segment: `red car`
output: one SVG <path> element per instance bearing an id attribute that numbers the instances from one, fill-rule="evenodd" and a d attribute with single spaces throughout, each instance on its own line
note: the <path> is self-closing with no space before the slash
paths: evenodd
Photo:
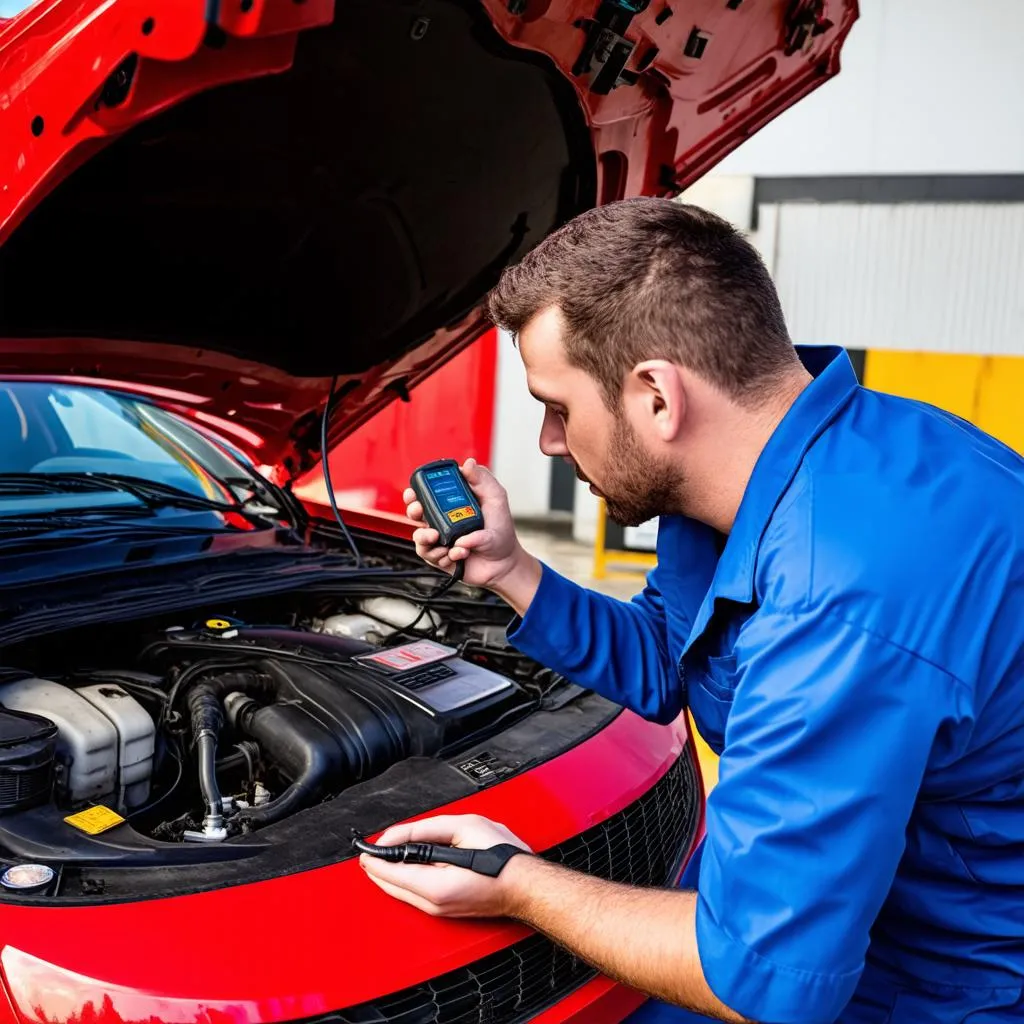
<path id="1" fill-rule="evenodd" d="M 385 896 L 359 872 L 351 843 L 396 821 L 442 811 L 477 812 L 502 821 L 547 856 L 586 871 L 640 885 L 671 885 L 701 832 L 702 790 L 685 724 L 653 726 L 519 656 L 503 639 L 510 611 L 492 596 L 459 586 L 438 596 L 438 578 L 413 557 L 405 520 L 347 512 L 348 537 L 328 509 L 300 505 L 290 486 L 344 436 L 483 332 L 480 301 L 503 267 L 576 212 L 629 194 L 673 195 L 759 127 L 838 70 L 838 52 L 857 14 L 854 0 L 244 0 L 36 0 L 0 24 L 0 958 L 4 1018 L 29 1024 L 144 1022 L 378 1022 L 619 1021 L 642 1000 L 541 937 L 509 923 L 435 921 Z"/>

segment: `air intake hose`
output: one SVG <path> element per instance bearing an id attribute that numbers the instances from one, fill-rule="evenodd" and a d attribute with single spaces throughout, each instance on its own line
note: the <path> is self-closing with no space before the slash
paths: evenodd
<path id="1" fill-rule="evenodd" d="M 295 704 L 278 704 L 262 707 L 250 698 L 232 698 L 230 713 L 239 730 L 257 741 L 265 757 L 277 766 L 292 783 L 279 797 L 262 807 L 240 811 L 238 819 L 245 829 L 255 829 L 277 821 L 313 802 L 327 791 L 328 784 L 347 772 L 348 760 L 335 737 L 304 710 Z"/>
<path id="2" fill-rule="evenodd" d="M 216 776 L 217 739 L 224 725 L 223 698 L 230 691 L 242 689 L 275 692 L 274 684 L 268 677 L 249 672 L 238 671 L 199 680 L 188 689 L 188 703 L 193 741 L 197 748 L 200 787 L 206 808 L 202 832 L 209 839 L 223 838 L 224 823 L 223 802 Z"/>
<path id="3" fill-rule="evenodd" d="M 334 792 L 342 785 L 375 776 L 409 754 L 409 733 L 392 697 L 379 687 L 354 679 L 341 684 L 309 666 L 267 658 L 254 670 L 235 667 L 211 675 L 200 669 L 187 689 L 193 734 L 199 747 L 201 786 L 210 814 L 223 812 L 216 780 L 216 737 L 223 726 L 225 712 L 232 727 L 258 743 L 264 761 L 274 766 L 290 785 L 275 799 L 259 807 L 242 809 L 234 820 L 248 831 L 276 822 Z"/>

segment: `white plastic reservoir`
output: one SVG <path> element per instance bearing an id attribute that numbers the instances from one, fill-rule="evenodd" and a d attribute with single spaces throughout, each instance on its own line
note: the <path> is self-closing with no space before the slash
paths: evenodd
<path id="1" fill-rule="evenodd" d="M 58 728 L 57 755 L 67 765 L 66 786 L 71 803 L 98 801 L 115 793 L 119 742 L 117 728 L 105 715 L 73 690 L 51 681 L 38 678 L 28 678 L 0 685 L 0 703 L 10 709 L 37 714 L 51 720 Z"/>
<path id="2" fill-rule="evenodd" d="M 109 801 L 122 811 L 144 803 L 148 798 L 154 753 L 155 727 L 150 715 L 132 696 L 115 684 L 100 684 L 76 691 L 52 681 L 37 677 L 0 684 L 0 704 L 10 709 L 38 714 L 52 721 L 58 728 L 57 754 L 66 771 L 62 785 L 71 804 Z"/>
<path id="3" fill-rule="evenodd" d="M 117 786 L 119 807 L 128 809 L 140 806 L 148 800 L 155 748 L 155 727 L 152 718 L 137 700 L 116 684 L 99 684 L 77 690 L 79 695 L 103 713 L 114 725 L 118 733 L 119 747 Z"/>

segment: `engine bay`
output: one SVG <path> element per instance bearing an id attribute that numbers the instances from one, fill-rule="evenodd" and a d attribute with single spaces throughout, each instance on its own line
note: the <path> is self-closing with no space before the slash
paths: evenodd
<path id="1" fill-rule="evenodd" d="M 436 573 L 371 568 L 326 586 L 182 614 L 77 629 L 5 651 L 0 677 L 0 862 L 14 863 L 26 859 L 67 867 L 219 864 L 249 857 L 300 834 L 292 821 L 334 804 L 329 828 L 354 833 L 379 819 L 379 827 L 442 802 L 463 788 L 501 779 L 527 762 L 526 758 L 482 768 L 490 754 L 461 759 L 539 714 L 552 736 L 532 740 L 539 754 L 565 729 L 549 723 L 585 693 L 517 652 L 504 641 L 510 609 L 493 596 L 458 584 L 438 597 Z M 339 799 L 348 793 L 361 810 L 346 817 Z M 416 782 L 395 787 L 403 774 Z"/>

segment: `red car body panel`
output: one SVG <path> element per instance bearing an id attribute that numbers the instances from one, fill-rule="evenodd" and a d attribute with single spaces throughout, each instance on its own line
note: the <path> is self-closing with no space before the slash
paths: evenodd
<path id="1" fill-rule="evenodd" d="M 266 1024 L 303 1018 L 370 999 L 422 981 L 493 952 L 528 934 L 522 926 L 491 922 L 436 920 L 387 896 L 364 877 L 355 859 L 324 868 L 202 894 L 86 908 L 3 907 L 0 920 L 5 946 L 0 958 L 7 987 L 18 1018 L 26 1024 L 70 1024 L 95 1019 L 98 1024 L 157 1020 L 173 1024 L 222 1020 Z M 502 821 L 539 851 L 555 845 L 619 811 L 649 789 L 685 748 L 687 733 L 684 718 L 669 728 L 654 726 L 625 711 L 613 723 L 586 742 L 539 767 L 487 791 L 438 809 L 439 813 L 480 813 Z M 582 1012 L 609 984 L 598 980 L 549 1013 L 548 1021 L 569 1020 L 575 1005 Z"/>
<path id="2" fill-rule="evenodd" d="M 521 16 L 510 13 L 508 0 L 481 0 L 498 30 L 511 44 L 547 54 L 575 87 L 597 156 L 599 203 L 633 195 L 673 195 L 704 173 L 751 134 L 839 70 L 839 51 L 858 14 L 856 0 L 781 0 L 728 4 L 723 0 L 694 0 L 676 12 L 668 2 L 651 3 L 633 18 L 623 38 L 635 45 L 624 73 L 636 80 L 605 95 L 594 91 L 586 76 L 573 74 L 585 32 L 598 6 L 596 0 L 528 0 Z M 106 144 L 139 122 L 211 86 L 288 71 L 299 33 L 332 21 L 334 0 L 255 0 L 244 13 L 239 4 L 216 3 L 217 25 L 207 23 L 207 0 L 41 0 L 0 27 L 0 245 L 52 188 Z M 303 378 L 200 348 L 147 344 L 145 356 L 133 342 L 8 339 L 0 343 L 0 372 L 81 373 L 189 393 L 191 403 L 205 415 L 243 423 L 261 435 L 261 462 L 308 469 L 310 460 L 294 450 L 287 434 L 302 414 L 322 408 L 328 380 Z M 397 359 L 378 363 L 336 406 L 330 438 L 333 445 L 396 397 L 396 380 L 409 390 L 489 327 L 478 309 Z M 231 38 L 232 45 L 218 48 L 202 45 L 210 30 Z M 104 88 L 119 90 L 116 104 L 103 102 Z"/>

